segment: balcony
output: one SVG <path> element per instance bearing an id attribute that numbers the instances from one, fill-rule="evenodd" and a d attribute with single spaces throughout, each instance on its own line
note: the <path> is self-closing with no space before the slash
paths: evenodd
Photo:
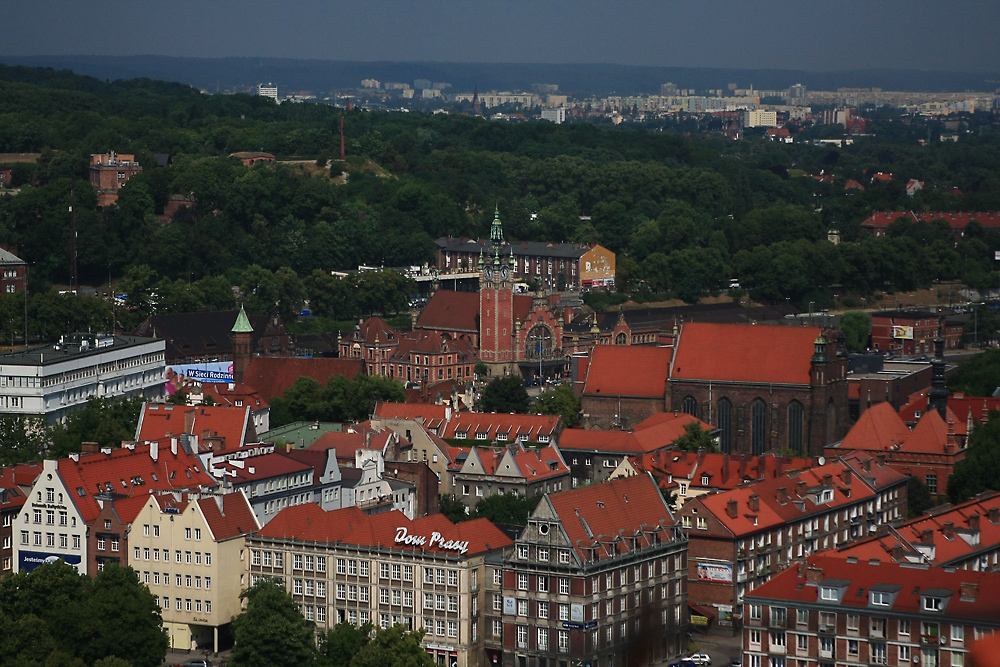
<path id="1" fill-rule="evenodd" d="M 834 653 L 835 653 L 833 649 L 826 649 L 820 648 L 818 652 L 818 657 L 825 659 L 834 659 Z"/>
<path id="2" fill-rule="evenodd" d="M 832 635 L 836 633 L 836 627 L 833 625 L 818 625 L 818 632 L 821 634 L 828 634 Z"/>

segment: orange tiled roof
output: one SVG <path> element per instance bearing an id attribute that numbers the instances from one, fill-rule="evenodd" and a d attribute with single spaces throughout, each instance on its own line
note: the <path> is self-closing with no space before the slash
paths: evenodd
<path id="1" fill-rule="evenodd" d="M 666 384 L 670 371 L 672 348 L 644 346 L 621 346 L 599 345 L 593 349 L 584 388 L 584 395 L 597 396 L 634 396 L 663 398 L 666 392 Z"/>
<path id="2" fill-rule="evenodd" d="M 760 325 L 699 323 L 691 322 L 684 325 L 680 334 L 672 367 L 672 380 L 710 380 L 759 383 L 809 384 L 814 344 L 822 332 L 821 328 Z"/>
<path id="3" fill-rule="evenodd" d="M 343 375 L 350 381 L 356 375 L 364 372 L 364 359 L 265 357 L 252 357 L 244 375 L 244 383 L 255 389 L 263 399 L 270 401 L 276 396 L 281 397 L 288 388 L 292 386 L 299 377 L 310 377 L 318 381 L 325 387 L 332 376 Z"/>
<path id="4" fill-rule="evenodd" d="M 469 332 L 479 334 L 479 293 L 438 290 L 430 300 L 418 318 L 415 328 Z M 513 295 L 513 317 L 515 321 L 525 322 L 532 308 L 533 297 L 524 295 Z"/>
<path id="5" fill-rule="evenodd" d="M 378 418 L 395 419 L 424 420 L 425 424 L 436 419 L 444 421 L 446 417 L 446 407 L 442 405 L 377 402 L 374 411 L 374 416 Z"/>
<path id="6" fill-rule="evenodd" d="M 459 438 L 495 440 L 498 434 L 506 434 L 511 442 L 524 434 L 529 441 L 537 441 L 540 435 L 554 437 L 561 424 L 561 417 L 545 415 L 488 413 L 464 412 L 454 416 L 448 423 L 442 436 L 444 438 Z M 485 434 L 485 438 L 479 438 L 476 434 Z"/>
<path id="7" fill-rule="evenodd" d="M 902 418 L 888 402 L 880 402 L 865 411 L 838 446 L 841 450 L 873 450 L 936 453 L 950 453 L 956 451 L 957 421 L 950 412 L 951 424 L 945 423 L 936 410 L 924 411 L 912 432 L 906 425 Z M 963 422 L 960 426 L 963 434 L 966 428 Z"/>
<path id="8" fill-rule="evenodd" d="M 861 223 L 862 227 L 872 229 L 884 229 L 901 217 L 911 221 L 924 221 L 928 222 L 940 219 L 946 220 L 952 229 L 964 229 L 971 221 L 975 220 L 980 223 L 983 227 L 992 228 L 1000 227 L 1000 212 L 989 211 L 971 212 L 918 212 L 910 211 L 906 212 L 882 211 L 874 213 Z"/>

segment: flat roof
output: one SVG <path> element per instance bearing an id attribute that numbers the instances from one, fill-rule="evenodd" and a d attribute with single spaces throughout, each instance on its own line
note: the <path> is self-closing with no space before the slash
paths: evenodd
<path id="1" fill-rule="evenodd" d="M 165 350 L 165 340 L 157 338 L 106 334 L 73 334 L 61 337 L 61 341 L 16 352 L 0 355 L 0 367 L 7 365 L 34 366 L 43 366 L 54 365 L 70 359 L 81 358 L 142 345 L 159 342 Z"/>

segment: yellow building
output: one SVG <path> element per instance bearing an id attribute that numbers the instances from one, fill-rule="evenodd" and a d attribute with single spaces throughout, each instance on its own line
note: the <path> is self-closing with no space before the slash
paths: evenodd
<path id="1" fill-rule="evenodd" d="M 240 613 L 246 536 L 261 528 L 246 498 L 241 492 L 222 495 L 168 494 L 152 495 L 137 516 L 130 529 L 128 562 L 155 596 L 161 608 L 164 628 L 168 632 L 171 649 L 204 649 L 219 650 L 219 628 L 228 624 L 233 616 Z"/>

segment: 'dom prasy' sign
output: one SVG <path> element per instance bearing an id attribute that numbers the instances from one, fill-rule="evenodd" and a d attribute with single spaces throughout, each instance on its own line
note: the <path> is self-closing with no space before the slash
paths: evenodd
<path id="1" fill-rule="evenodd" d="M 406 527 L 397 527 L 395 537 L 395 543 L 412 546 L 433 547 L 446 550 L 453 550 L 463 554 L 467 553 L 469 541 L 447 540 L 438 532 L 432 532 L 429 538 L 424 535 L 417 535 L 409 534 Z"/>

